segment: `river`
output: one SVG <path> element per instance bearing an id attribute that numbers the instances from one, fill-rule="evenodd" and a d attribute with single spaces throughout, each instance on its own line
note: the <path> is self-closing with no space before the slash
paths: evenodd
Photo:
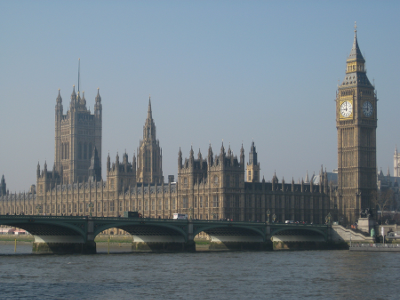
<path id="1" fill-rule="evenodd" d="M 31 243 L 19 243 L 15 255 L 13 242 L 0 242 L 0 299 L 266 299 L 398 299 L 400 291 L 399 283 L 400 275 L 400 253 L 373 253 L 342 251 L 281 251 L 259 252 L 210 252 L 157 254 L 117 253 L 129 249 L 123 246 L 113 245 L 110 250 L 111 254 L 107 254 L 107 244 L 98 245 L 99 254 L 91 255 L 31 255 Z"/>

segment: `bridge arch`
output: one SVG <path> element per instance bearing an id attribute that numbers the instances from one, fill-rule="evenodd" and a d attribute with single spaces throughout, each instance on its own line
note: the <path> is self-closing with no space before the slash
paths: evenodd
<path id="1" fill-rule="evenodd" d="M 222 234 L 225 229 L 226 234 L 230 234 L 229 233 L 233 234 L 248 233 L 253 234 L 262 238 L 263 242 L 265 242 L 265 233 L 262 229 L 258 228 L 251 227 L 243 225 L 235 224 L 203 224 L 205 225 L 196 226 L 193 231 L 193 235 L 194 237 L 201 232 L 205 232 L 209 234 L 209 232 L 216 229 L 221 230 Z"/>
<path id="2" fill-rule="evenodd" d="M 82 219 L 80 220 L 76 218 L 72 220 L 55 220 L 53 216 L 52 219 L 34 216 L 25 216 L 17 217 L 13 216 L 12 218 L 8 217 L 0 217 L 0 225 L 3 225 L 21 228 L 27 231 L 31 234 L 35 236 L 48 236 L 52 235 L 69 236 L 78 236 L 82 237 L 85 242 L 87 240 L 86 229 L 86 220 Z"/>
<path id="3" fill-rule="evenodd" d="M 302 233 L 306 235 L 318 235 L 323 237 L 326 242 L 328 239 L 328 234 L 326 228 L 305 227 L 301 226 L 290 226 L 286 225 L 283 227 L 273 228 L 270 233 L 271 238 L 272 237 L 278 235 L 280 234 L 278 233 L 293 233 L 295 234 Z"/>
<path id="4" fill-rule="evenodd" d="M 182 228 L 173 224 L 166 224 L 168 223 L 150 221 L 143 219 L 140 220 L 138 220 L 127 222 L 126 220 L 118 221 L 113 220 L 109 222 L 104 223 L 98 222 L 101 224 L 95 224 L 94 237 L 95 237 L 99 234 L 105 230 L 112 228 L 116 228 L 121 229 L 127 232 L 133 236 L 138 235 L 151 235 L 158 236 L 156 235 L 173 236 L 181 236 L 186 243 L 188 240 L 188 235 L 186 231 Z M 186 227 L 188 224 L 181 224 Z"/>

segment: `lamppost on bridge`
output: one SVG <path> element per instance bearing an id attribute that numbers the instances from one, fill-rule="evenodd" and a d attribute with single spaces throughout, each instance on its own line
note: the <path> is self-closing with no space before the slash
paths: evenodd
<path id="1" fill-rule="evenodd" d="M 268 208 L 266 211 L 267 219 L 267 223 L 269 223 L 270 210 Z"/>
<path id="2" fill-rule="evenodd" d="M 43 209 L 42 208 L 42 206 L 38 204 L 39 205 L 36 205 L 37 213 L 39 216 L 39 210 Z"/>
<path id="3" fill-rule="evenodd" d="M 94 205 L 91 201 L 88 205 L 90 214 L 90 217 L 92 217 L 92 210 L 94 206 Z"/>
<path id="4" fill-rule="evenodd" d="M 189 210 L 189 215 L 190 219 L 193 219 L 193 207 L 190 207 Z"/>
<path id="5" fill-rule="evenodd" d="M 276 217 L 275 212 L 272 216 L 272 222 L 275 223 L 276 219 Z"/>

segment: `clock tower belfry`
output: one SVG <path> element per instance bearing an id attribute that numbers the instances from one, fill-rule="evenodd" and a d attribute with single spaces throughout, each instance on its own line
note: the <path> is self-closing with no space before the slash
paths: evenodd
<path id="1" fill-rule="evenodd" d="M 338 88 L 336 99 L 336 123 L 338 138 L 338 206 L 339 220 L 346 224 L 351 224 L 357 221 L 361 210 L 368 208 L 375 208 L 372 200 L 373 192 L 377 190 L 376 175 L 376 139 L 377 117 L 377 98 L 374 87 L 370 82 L 366 74 L 365 61 L 358 46 L 356 25 L 353 46 L 346 62 L 346 73 L 344 81 Z"/>

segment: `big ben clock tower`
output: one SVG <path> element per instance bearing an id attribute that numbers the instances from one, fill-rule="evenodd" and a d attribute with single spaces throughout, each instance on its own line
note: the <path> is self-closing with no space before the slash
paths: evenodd
<path id="1" fill-rule="evenodd" d="M 373 207 L 372 198 L 372 192 L 377 190 L 376 177 L 376 139 L 377 117 L 377 99 L 374 87 L 367 78 L 365 66 L 365 61 L 358 46 L 356 25 L 355 28 L 354 43 L 346 63 L 347 65 L 345 79 L 338 88 L 336 100 L 336 122 L 338 137 L 338 205 L 339 220 L 346 224 L 352 224 L 357 221 L 361 210 Z"/>

